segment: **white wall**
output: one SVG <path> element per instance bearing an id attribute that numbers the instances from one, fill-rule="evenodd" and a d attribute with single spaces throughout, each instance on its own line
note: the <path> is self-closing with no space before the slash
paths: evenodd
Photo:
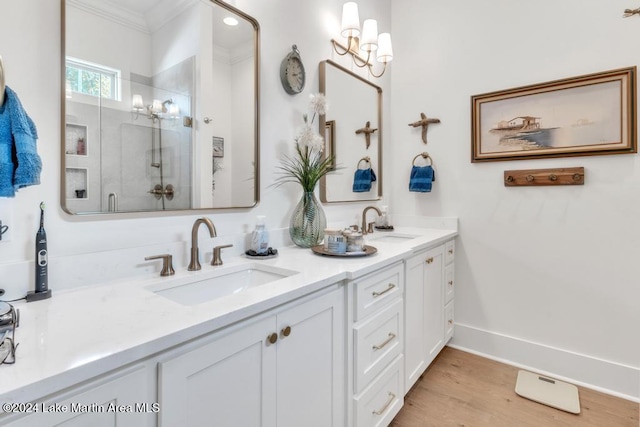
<path id="1" fill-rule="evenodd" d="M 128 79 L 131 72 L 147 76 L 154 74 L 150 68 L 151 42 L 149 35 L 133 29 L 99 17 L 94 14 L 69 6 L 67 16 L 67 22 L 69 26 L 66 34 L 69 41 L 67 45 L 67 55 L 99 64 L 108 65 L 121 70 L 123 78 Z M 114 38 L 105 40 L 103 34 L 113 34 Z M 38 1 L 31 1 L 32 5 L 39 5 Z M 95 49 L 95 45 L 101 45 L 102 49 Z M 58 39 L 52 36 L 50 42 Z"/>
<path id="2" fill-rule="evenodd" d="M 621 19 L 624 4 L 588 0 L 542 0 L 532 3 L 503 0 L 489 0 L 480 2 L 408 1 L 392 2 L 392 21 L 395 56 L 392 64 L 391 139 L 396 154 L 386 166 L 401 176 L 387 186 L 392 213 L 435 216 L 459 215 L 460 227 L 456 259 L 456 328 L 455 345 L 631 396 L 640 397 L 640 279 L 638 273 L 640 233 L 640 157 L 636 154 L 470 164 L 470 95 L 635 65 L 639 59 L 640 19 Z M 584 166 L 586 174 L 585 186 L 505 188 L 502 182 L 503 170 Z M 419 131 L 407 126 L 423 112 L 443 122 L 429 127 L 427 149 L 434 161 L 438 179 L 431 194 L 409 193 L 407 187 L 411 158 L 424 150 Z"/>
<path id="3" fill-rule="evenodd" d="M 0 26 L 0 51 L 5 65 L 7 84 L 16 91 L 36 124 L 40 135 L 38 150 L 43 159 L 42 185 L 21 190 L 15 199 L 0 199 L 0 219 L 11 227 L 10 240 L 0 241 L 0 287 L 7 290 L 6 299 L 22 297 L 33 285 L 33 241 L 37 226 L 40 200 L 47 204 L 46 223 L 50 257 L 50 285 L 54 292 L 78 285 L 88 285 L 131 275 L 157 274 L 158 263 L 145 263 L 144 256 L 169 251 L 173 253 L 175 268 L 187 268 L 191 226 L 197 217 L 206 215 L 214 221 L 219 237 L 212 239 L 200 232 L 201 257 L 210 260 L 212 245 L 233 241 L 237 243 L 227 254 L 244 252 L 243 242 L 235 237 L 253 230 L 256 215 L 266 215 L 267 228 L 275 229 L 288 227 L 289 216 L 302 193 L 296 186 L 271 187 L 282 152 L 293 154 L 293 139 L 307 109 L 310 94 L 318 91 L 318 62 L 333 57 L 329 40 L 339 32 L 342 1 L 335 0 L 322 2 L 277 0 L 268 2 L 238 0 L 234 4 L 259 20 L 261 33 L 260 110 L 261 114 L 260 203 L 253 209 L 183 213 L 160 213 L 145 217 L 139 214 L 120 214 L 116 216 L 69 216 L 61 210 L 59 201 L 60 169 L 60 109 L 61 99 L 60 2 L 44 0 L 4 2 L 1 13 L 6 22 Z M 289 53 L 292 44 L 298 44 L 307 72 L 307 86 L 301 95 L 289 96 L 281 87 L 279 76 L 280 61 Z M 349 225 L 367 203 L 325 206 L 329 224 Z M 361 5 L 361 18 L 376 16 L 380 21 L 380 29 L 390 29 L 390 0 L 374 0 Z M 387 90 L 386 77 L 377 83 Z"/>
<path id="4" fill-rule="evenodd" d="M 229 60 L 229 53 L 227 49 L 220 48 L 215 45 L 213 47 L 212 73 L 213 79 L 202 78 L 202 87 L 211 86 L 208 92 L 212 95 L 209 100 L 209 112 L 202 111 L 204 115 L 213 116 L 216 120 L 207 126 L 199 129 L 201 141 L 206 141 L 200 148 L 205 154 L 200 156 L 202 171 L 200 178 L 203 188 L 207 190 L 201 192 L 204 206 L 233 206 L 232 200 L 233 186 L 232 174 L 235 165 L 232 164 L 231 147 L 233 142 L 231 136 L 233 135 L 232 82 L 233 70 Z M 224 156 L 216 159 L 217 165 L 222 168 L 216 172 L 214 176 L 216 186 L 214 192 L 210 191 L 213 166 L 211 158 L 213 150 L 211 144 L 212 136 L 224 138 Z M 253 113 L 250 108 L 247 113 Z M 244 92 L 241 96 L 247 96 Z M 251 201 L 245 204 L 250 205 Z M 247 196 L 251 197 L 252 193 Z"/>
<path id="5" fill-rule="evenodd" d="M 229 186 L 231 190 L 231 206 L 248 206 L 254 199 L 255 190 L 253 166 L 255 133 L 252 126 L 247 126 L 245 121 L 240 118 L 252 117 L 255 106 L 254 99 L 255 91 L 252 85 L 247 85 L 246 82 L 252 81 L 254 73 L 254 57 L 250 56 L 234 60 L 231 66 L 231 84 L 233 96 L 230 103 L 230 108 L 233 112 L 232 116 L 231 129 L 229 144 L 225 140 L 224 149 L 225 164 L 233 173 L 232 181 Z"/>

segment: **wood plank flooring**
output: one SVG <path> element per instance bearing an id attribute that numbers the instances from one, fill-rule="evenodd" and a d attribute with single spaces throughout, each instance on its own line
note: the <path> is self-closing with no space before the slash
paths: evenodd
<path id="1" fill-rule="evenodd" d="M 587 389 L 579 387 L 581 414 L 575 415 L 542 405 L 519 396 L 514 392 L 518 368 L 448 347 L 445 348 L 405 397 L 405 405 L 391 424 L 392 427 L 486 426 L 497 427 L 553 427 L 557 426 L 634 427 L 640 426 L 639 414 L 640 404 Z"/>

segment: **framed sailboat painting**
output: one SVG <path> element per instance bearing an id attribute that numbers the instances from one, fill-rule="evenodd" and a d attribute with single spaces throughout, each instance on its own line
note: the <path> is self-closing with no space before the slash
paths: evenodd
<path id="1" fill-rule="evenodd" d="M 636 118 L 636 66 L 472 96 L 472 162 L 573 156 L 637 153 Z"/>

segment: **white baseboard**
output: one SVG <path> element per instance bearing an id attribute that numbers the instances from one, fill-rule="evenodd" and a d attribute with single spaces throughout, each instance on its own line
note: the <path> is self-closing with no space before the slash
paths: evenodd
<path id="1" fill-rule="evenodd" d="M 517 338 L 456 323 L 454 336 L 448 345 L 452 347 L 547 376 L 636 402 L 640 402 L 640 368 L 625 365 Z"/>

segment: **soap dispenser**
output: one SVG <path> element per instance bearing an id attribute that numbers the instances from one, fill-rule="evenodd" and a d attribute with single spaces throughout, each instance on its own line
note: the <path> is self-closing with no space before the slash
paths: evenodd
<path id="1" fill-rule="evenodd" d="M 251 250 L 255 251 L 258 254 L 266 254 L 268 250 L 269 246 L 269 238 L 268 233 L 265 228 L 265 216 L 257 216 L 257 220 L 255 229 L 252 234 L 251 241 Z"/>
<path id="2" fill-rule="evenodd" d="M 386 229 L 390 227 L 388 214 L 388 206 L 385 205 L 380 207 L 382 208 L 380 209 L 382 213 L 379 217 L 377 223 L 377 228 L 384 229 Z"/>

